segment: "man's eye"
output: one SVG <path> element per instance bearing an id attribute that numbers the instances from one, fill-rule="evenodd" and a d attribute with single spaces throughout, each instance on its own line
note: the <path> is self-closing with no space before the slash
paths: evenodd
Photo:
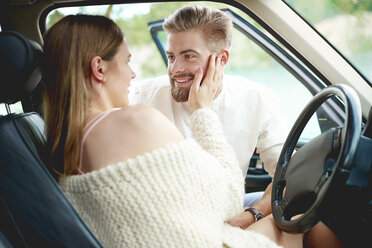
<path id="1" fill-rule="evenodd" d="M 168 58 L 167 56 L 168 60 L 174 60 L 174 56 L 168 56 Z"/>
<path id="2" fill-rule="evenodd" d="M 191 59 L 195 57 L 194 56 L 189 54 L 185 54 L 185 58 L 187 59 Z"/>

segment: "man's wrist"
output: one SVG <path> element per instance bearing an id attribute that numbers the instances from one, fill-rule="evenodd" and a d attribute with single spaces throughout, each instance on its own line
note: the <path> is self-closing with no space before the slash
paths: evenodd
<path id="1" fill-rule="evenodd" d="M 244 212 L 248 212 L 252 213 L 255 219 L 255 221 L 257 221 L 263 218 L 264 217 L 263 213 L 258 210 L 257 209 L 252 207 L 247 207 L 249 208 L 245 208 L 244 211 Z"/>

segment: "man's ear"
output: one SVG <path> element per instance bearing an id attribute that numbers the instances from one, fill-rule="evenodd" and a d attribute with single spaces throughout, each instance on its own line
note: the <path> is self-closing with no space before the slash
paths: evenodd
<path id="1" fill-rule="evenodd" d="M 222 65 L 226 65 L 229 59 L 229 51 L 225 49 L 223 49 L 224 50 L 221 50 L 222 57 L 221 58 L 221 62 L 224 64 Z"/>
<path id="2" fill-rule="evenodd" d="M 92 76 L 96 81 L 100 82 L 104 81 L 105 76 L 103 68 L 103 59 L 99 56 L 95 56 L 91 61 L 90 65 L 92 74 Z"/>

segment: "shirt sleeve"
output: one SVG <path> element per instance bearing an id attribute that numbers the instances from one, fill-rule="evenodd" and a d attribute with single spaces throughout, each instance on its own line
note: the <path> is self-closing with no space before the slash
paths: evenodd
<path id="1" fill-rule="evenodd" d="M 279 102 L 279 97 L 273 92 L 265 92 L 266 96 L 262 97 L 263 104 L 262 119 L 262 125 L 258 139 L 257 146 L 257 151 L 260 155 L 260 157 L 264 164 L 265 169 L 272 178 L 275 172 L 276 166 L 283 146 L 286 138 L 288 134 L 288 128 L 279 116 L 278 108 Z"/>
<path id="2" fill-rule="evenodd" d="M 129 96 L 128 94 L 129 101 L 129 105 L 147 105 L 154 106 L 154 104 L 160 100 L 159 92 L 163 92 L 165 88 L 165 90 L 169 88 L 169 84 L 168 75 L 163 75 L 158 77 L 137 82 L 133 82 L 129 88 Z"/>
<path id="3" fill-rule="evenodd" d="M 129 105 L 141 105 L 145 104 L 145 102 L 141 93 L 140 89 L 141 88 L 136 85 L 131 85 L 129 88 L 129 93 L 128 97 L 129 101 Z"/>

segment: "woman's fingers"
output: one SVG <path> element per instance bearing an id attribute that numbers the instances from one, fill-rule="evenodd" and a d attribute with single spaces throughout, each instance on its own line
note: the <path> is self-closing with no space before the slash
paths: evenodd
<path id="1" fill-rule="evenodd" d="M 222 67 L 221 64 L 221 57 L 223 56 L 219 55 L 216 59 L 215 64 L 216 64 L 215 66 L 215 70 L 213 79 L 214 81 L 218 80 L 219 76 L 220 76 L 221 68 Z"/>
<path id="2" fill-rule="evenodd" d="M 190 88 L 190 92 L 194 92 L 194 94 L 198 92 L 200 87 L 203 75 L 203 72 L 200 66 L 196 71 L 194 75 L 194 79 L 192 84 Z"/>
<path id="3" fill-rule="evenodd" d="M 213 101 L 220 91 L 222 84 L 222 79 L 223 67 L 221 63 L 221 55 L 216 58 L 216 54 L 212 54 L 209 59 L 208 68 L 205 74 L 203 80 L 203 72 L 200 67 L 195 73 L 193 83 L 190 89 L 189 94 L 188 104 L 190 108 L 194 111 L 199 108 L 209 107 Z"/>
<path id="4" fill-rule="evenodd" d="M 216 89 L 215 87 L 216 92 L 216 96 L 220 91 L 222 87 L 223 71 L 223 66 L 221 61 L 222 59 L 222 55 L 217 56 L 216 65 L 214 77 L 214 82 Z"/>
<path id="5" fill-rule="evenodd" d="M 201 68 L 200 67 L 195 71 L 194 78 L 194 79 L 189 91 L 189 95 L 188 102 L 189 107 L 194 111 L 202 106 L 202 105 L 201 101 L 203 100 L 200 96 L 199 91 L 203 75 L 203 72 Z"/>
<path id="6" fill-rule="evenodd" d="M 223 71 L 221 64 L 221 55 L 217 56 L 217 58 L 215 54 L 212 54 L 210 57 L 208 69 L 204 79 L 203 82 L 202 86 L 210 88 L 210 90 L 215 91 L 218 89 L 221 82 L 219 78 L 220 78 Z"/>
<path id="7" fill-rule="evenodd" d="M 204 85 L 209 86 L 209 84 L 213 82 L 214 74 L 215 74 L 215 70 L 216 56 L 215 54 L 211 54 L 210 58 L 209 59 L 209 63 L 207 71 L 205 76 L 203 82 Z"/>

